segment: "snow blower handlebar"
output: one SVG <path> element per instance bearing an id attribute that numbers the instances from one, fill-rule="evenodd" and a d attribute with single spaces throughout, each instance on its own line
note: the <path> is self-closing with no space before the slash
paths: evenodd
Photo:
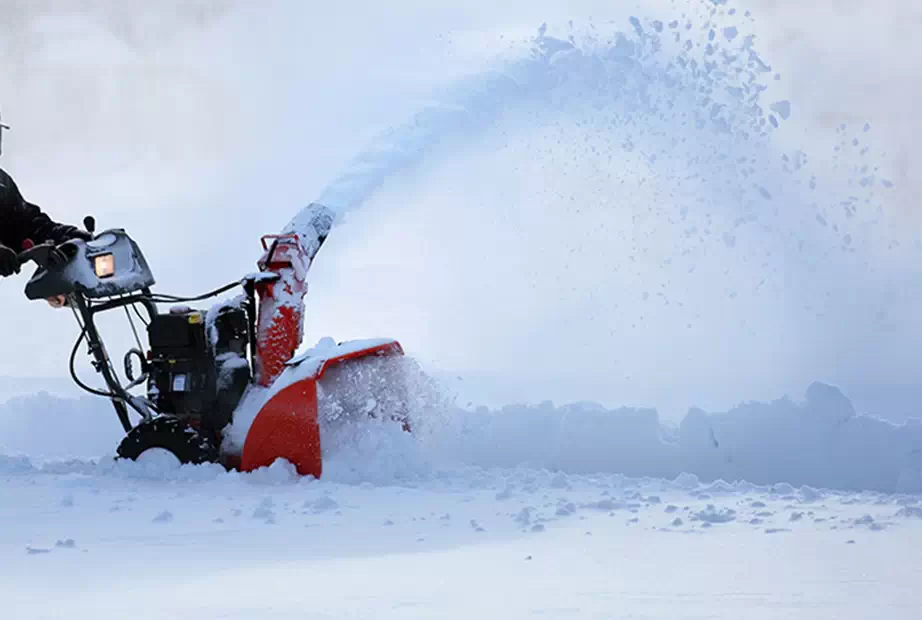
<path id="1" fill-rule="evenodd" d="M 20 267 L 30 262 L 35 262 L 41 269 L 46 269 L 57 264 L 63 264 L 68 259 L 51 242 L 39 245 L 35 245 L 31 240 L 26 240 L 24 243 L 25 250 L 17 255 Z"/>

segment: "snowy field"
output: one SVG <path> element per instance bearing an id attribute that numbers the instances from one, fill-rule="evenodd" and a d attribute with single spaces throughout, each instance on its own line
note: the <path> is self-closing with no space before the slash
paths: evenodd
<path id="1" fill-rule="evenodd" d="M 113 468 L 69 463 L 39 472 L 2 463 L 4 498 L 0 511 L 0 556 L 4 557 L 0 597 L 4 618 L 241 618 L 694 618 L 811 619 L 916 618 L 921 607 L 919 547 L 922 542 L 922 498 L 916 496 L 837 492 L 788 485 L 702 484 L 687 474 L 673 481 L 627 478 L 618 474 L 570 475 L 533 469 L 454 469 L 420 481 L 391 484 L 344 484 L 292 479 L 284 468 L 247 476 L 190 470 L 173 479 L 127 466 Z"/>
<path id="2" fill-rule="evenodd" d="M 919 617 L 922 568 L 917 551 L 922 541 L 922 429 L 857 416 L 837 389 L 816 385 L 802 402 L 752 404 L 717 416 L 698 412 L 677 429 L 660 423 L 653 412 L 544 407 L 475 412 L 456 410 L 410 437 L 394 427 L 369 425 L 344 434 L 325 433 L 325 473 L 321 480 L 298 478 L 284 462 L 251 474 L 228 473 L 218 466 L 176 468 L 115 461 L 0 456 L 0 555 L 4 560 L 0 596 L 4 618 L 123 618 L 127 608 L 135 618 L 761 618 L 846 619 Z M 101 441 L 78 431 L 110 418 L 111 412 L 85 404 L 74 408 L 69 432 L 46 446 L 45 453 L 78 454 Z M 41 415 L 64 409 L 63 402 L 47 395 L 6 405 L 0 420 L 32 413 L 31 428 L 17 435 L 23 447 L 42 434 Z"/>
<path id="3" fill-rule="evenodd" d="M 94 213 L 103 226 L 125 226 L 139 239 L 164 291 L 205 291 L 252 271 L 260 234 L 274 232 L 317 197 L 342 216 L 312 269 L 305 346 L 320 340 L 394 336 L 445 389 L 416 413 L 413 435 L 375 424 L 323 430 L 324 476 L 299 479 L 284 461 L 250 474 L 112 460 L 121 433 L 110 404 L 76 392 L 66 376 L 66 358 L 76 332 L 70 315 L 22 300 L 20 280 L 2 283 L 4 357 L 0 357 L 0 619 L 32 619 L 543 618 L 898 620 L 922 618 L 922 427 L 918 376 L 920 276 L 917 86 L 914 26 L 922 17 L 914 2 L 867 8 L 854 3 L 698 0 L 468 2 L 454 7 L 404 0 L 389 4 L 93 0 L 71 10 L 52 3 L 1 0 L 0 103 L 14 130 L 4 136 L 2 163 L 35 199 L 63 220 Z M 125 325 L 104 325 L 116 356 L 133 343 Z"/>

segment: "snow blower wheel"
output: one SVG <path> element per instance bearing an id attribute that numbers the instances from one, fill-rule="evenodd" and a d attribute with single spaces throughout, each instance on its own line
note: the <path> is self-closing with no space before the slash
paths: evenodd
<path id="1" fill-rule="evenodd" d="M 179 418 L 171 417 L 162 417 L 140 423 L 129 432 L 118 447 L 117 453 L 120 458 L 137 460 L 143 455 L 160 450 L 164 450 L 170 453 L 182 464 L 199 464 L 217 461 L 219 451 L 214 441 Z"/>

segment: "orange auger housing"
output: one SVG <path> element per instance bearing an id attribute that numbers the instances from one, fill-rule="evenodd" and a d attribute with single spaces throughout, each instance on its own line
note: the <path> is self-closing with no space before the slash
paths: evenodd
<path id="1" fill-rule="evenodd" d="M 254 360 L 254 383 L 265 390 L 264 401 L 247 432 L 240 459 L 240 470 L 247 471 L 270 465 L 281 457 L 292 463 L 301 475 L 321 476 L 323 467 L 320 428 L 318 416 L 318 383 L 328 368 L 369 357 L 404 354 L 400 344 L 393 340 L 349 342 L 295 357 L 303 339 L 304 299 L 308 289 L 307 276 L 314 257 L 327 237 L 334 215 L 325 207 L 316 203 L 309 206 L 293 220 L 282 234 L 264 236 L 262 240 L 264 254 L 257 264 L 264 276 L 256 281 L 256 289 L 259 299 Z"/>

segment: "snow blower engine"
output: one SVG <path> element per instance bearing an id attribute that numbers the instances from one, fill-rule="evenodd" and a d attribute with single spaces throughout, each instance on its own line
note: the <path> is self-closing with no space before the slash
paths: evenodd
<path id="1" fill-rule="evenodd" d="M 120 458 L 139 460 L 165 457 L 185 463 L 219 462 L 229 469 L 249 471 L 286 458 L 300 474 L 321 477 L 322 455 L 318 417 L 318 385 L 332 367 L 330 383 L 341 383 L 342 369 L 403 356 L 399 342 L 388 339 L 335 343 L 295 356 L 303 338 L 303 305 L 308 269 L 332 227 L 333 213 L 321 204 L 310 204 L 279 234 L 262 237 L 263 255 L 257 264 L 260 271 L 204 295 L 189 298 L 153 293 L 154 277 L 137 243 L 122 228 L 95 233 L 95 221 L 89 216 L 83 223 L 94 238 L 87 242 L 75 238 L 60 245 L 27 245 L 19 256 L 20 263 L 35 262 L 38 268 L 25 287 L 26 297 L 35 300 L 64 297 L 82 330 L 70 356 L 70 375 L 82 389 L 111 400 L 126 435 L 116 451 Z M 94 319 L 101 313 L 120 310 L 127 314 L 137 345 L 124 355 L 124 386 L 113 365 Z M 79 347 L 85 340 L 95 371 L 102 376 L 107 389 L 91 388 L 78 377 L 74 364 Z M 204 311 L 183 305 L 215 297 L 239 287 L 239 294 Z M 405 407 L 390 408 L 388 416 L 410 431 Z M 134 319 L 147 325 L 147 347 L 142 344 Z M 144 395 L 132 394 L 132 388 L 146 387 Z M 170 304 L 169 311 L 159 312 L 160 304 Z M 376 416 L 376 412 L 362 410 L 361 415 Z M 141 416 L 134 425 L 129 414 Z"/>

